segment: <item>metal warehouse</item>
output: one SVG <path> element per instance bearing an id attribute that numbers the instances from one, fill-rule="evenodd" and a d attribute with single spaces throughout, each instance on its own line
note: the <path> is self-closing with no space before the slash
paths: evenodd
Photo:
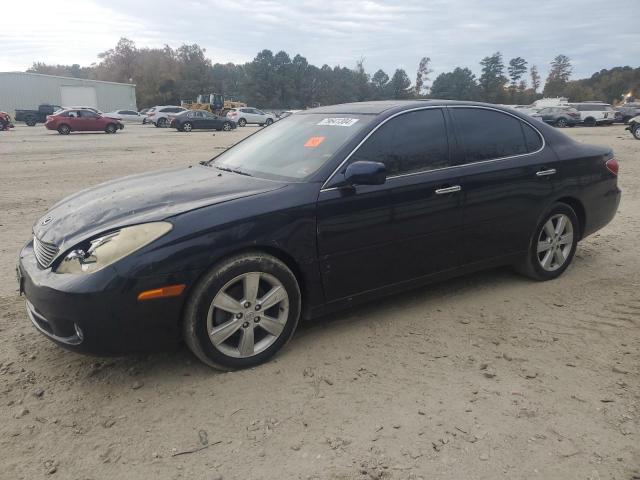
<path id="1" fill-rule="evenodd" d="M 135 85 L 120 83 L 20 72 L 0 72 L 0 110 L 11 113 L 18 109 L 37 109 L 40 104 L 49 104 L 63 106 L 83 106 L 96 108 L 102 111 L 107 112 L 119 109 L 128 109 L 137 110 L 136 103 Z"/>

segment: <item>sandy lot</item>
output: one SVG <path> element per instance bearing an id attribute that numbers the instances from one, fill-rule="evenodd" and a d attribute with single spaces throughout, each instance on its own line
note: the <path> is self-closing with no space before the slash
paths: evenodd
<path id="1" fill-rule="evenodd" d="M 14 263 L 18 250 L 29 237 L 32 223 L 53 203 L 76 190 L 122 175 L 201 161 L 239 140 L 253 127 L 229 133 L 196 132 L 188 134 L 133 125 L 116 135 L 80 134 L 64 137 L 43 129 L 20 126 L 9 133 L 0 132 L 0 330 L 0 478 L 129 479 L 145 478 L 196 479 L 631 479 L 640 474 L 640 145 L 621 126 L 567 129 L 568 134 L 581 141 L 612 146 L 621 165 L 620 183 L 624 192 L 619 214 L 607 228 L 581 242 L 573 266 L 558 281 L 534 283 L 503 268 L 453 280 L 302 325 L 288 347 L 273 362 L 252 370 L 220 374 L 200 364 L 185 348 L 159 355 L 104 359 L 74 355 L 53 345 L 31 326 L 16 290 Z M 174 454 L 203 447 L 194 453 Z"/>

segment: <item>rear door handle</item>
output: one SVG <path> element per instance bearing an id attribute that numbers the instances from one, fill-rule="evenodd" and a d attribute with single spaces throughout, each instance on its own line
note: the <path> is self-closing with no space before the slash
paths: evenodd
<path id="1" fill-rule="evenodd" d="M 453 193 L 461 191 L 461 186 L 459 185 L 454 185 L 454 186 L 443 188 L 437 189 L 436 188 L 435 193 L 439 195 L 444 194 Z"/>
<path id="2" fill-rule="evenodd" d="M 548 170 L 543 170 L 536 172 L 536 176 L 540 177 L 552 175 L 556 174 L 556 169 L 546 169 Z"/>

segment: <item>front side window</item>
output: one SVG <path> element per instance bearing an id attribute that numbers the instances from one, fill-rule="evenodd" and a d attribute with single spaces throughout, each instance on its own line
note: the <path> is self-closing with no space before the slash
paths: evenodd
<path id="1" fill-rule="evenodd" d="M 464 163 L 469 163 L 506 157 L 528 153 L 527 145 L 521 121 L 515 117 L 499 111 L 479 108 L 457 108 L 449 108 L 455 122 L 461 149 L 464 156 Z"/>
<path id="2" fill-rule="evenodd" d="M 375 131 L 357 151 L 351 157 L 350 162 L 362 160 L 373 161 L 384 163 L 387 169 L 387 176 L 392 176 L 431 170 L 449 166 L 449 147 L 447 133 L 442 109 L 425 109 L 402 114 L 388 121 Z"/>

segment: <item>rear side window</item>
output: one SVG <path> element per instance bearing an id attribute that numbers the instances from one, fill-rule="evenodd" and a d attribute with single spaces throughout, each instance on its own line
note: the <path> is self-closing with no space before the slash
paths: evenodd
<path id="1" fill-rule="evenodd" d="M 478 108 L 449 108 L 456 124 L 456 129 L 464 157 L 464 163 L 469 163 L 518 155 L 533 151 L 528 149 L 523 126 L 528 126 L 515 117 L 498 111 Z"/>
<path id="2" fill-rule="evenodd" d="M 542 148 L 543 144 L 541 136 L 536 130 L 529 125 L 523 122 L 520 122 L 522 127 L 525 138 L 526 145 L 529 153 L 534 152 Z"/>
<path id="3" fill-rule="evenodd" d="M 387 168 L 387 175 L 391 176 L 430 170 L 449 166 L 448 148 L 448 139 L 442 109 L 427 109 L 405 113 L 390 120 L 381 126 L 353 155 L 351 161 L 366 160 L 384 163 Z"/>

